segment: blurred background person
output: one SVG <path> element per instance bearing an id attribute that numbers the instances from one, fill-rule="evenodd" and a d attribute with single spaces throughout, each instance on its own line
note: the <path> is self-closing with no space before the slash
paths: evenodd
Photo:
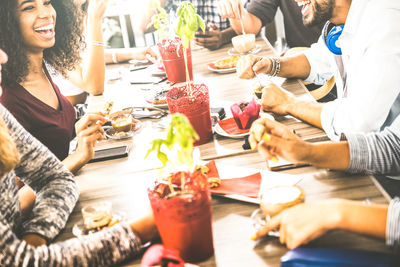
<path id="1" fill-rule="evenodd" d="M 202 17 L 205 22 L 207 28 L 206 32 L 198 32 L 194 40 L 196 44 L 207 48 L 211 50 L 218 49 L 223 45 L 231 42 L 232 37 L 236 36 L 235 31 L 230 27 L 230 23 L 227 18 L 223 18 L 219 15 L 217 10 L 218 0 L 206 0 L 202 1 L 194 0 L 189 2 L 191 2 L 197 10 L 197 14 Z M 154 8 L 153 0 L 147 0 L 146 4 L 148 12 L 143 16 L 141 24 L 141 30 L 144 32 L 149 32 L 155 29 L 147 27 L 151 21 L 151 17 L 158 11 Z M 178 7 L 185 0 L 160 0 L 160 4 L 167 12 L 175 14 Z"/>
<path id="2" fill-rule="evenodd" d="M 242 33 L 241 20 L 243 21 L 244 31 L 248 33 L 258 34 L 264 25 L 265 26 L 274 21 L 278 8 L 281 10 L 283 17 L 284 31 L 288 48 L 299 47 L 309 47 L 318 40 L 325 22 L 322 22 L 312 26 L 305 26 L 302 21 L 302 7 L 297 4 L 294 0 L 251 0 L 244 6 L 242 0 L 220 0 L 218 6 L 220 17 L 229 18 L 232 27 L 238 35 Z"/>

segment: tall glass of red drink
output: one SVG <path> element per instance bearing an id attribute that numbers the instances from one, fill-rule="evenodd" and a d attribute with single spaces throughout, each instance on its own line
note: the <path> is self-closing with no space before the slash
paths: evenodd
<path id="1" fill-rule="evenodd" d="M 207 178 L 199 171 L 194 173 L 180 172 L 172 174 L 171 184 L 159 182 L 153 188 L 148 191 L 150 202 L 153 210 L 155 221 L 163 243 L 166 248 L 178 250 L 181 257 L 184 261 L 191 262 L 198 262 L 206 259 L 213 255 L 214 251 L 213 246 L 212 229 L 211 206 L 211 197 L 208 189 Z M 172 187 L 175 192 L 170 192 Z"/>
<path id="2" fill-rule="evenodd" d="M 166 97 L 169 109 L 171 113 L 181 113 L 186 116 L 199 136 L 199 140 L 194 143 L 194 145 L 200 145 L 208 142 L 212 137 L 212 126 L 210 113 L 209 96 L 208 87 L 204 84 L 191 84 L 189 89 L 187 86 L 175 87 L 168 92 Z"/>

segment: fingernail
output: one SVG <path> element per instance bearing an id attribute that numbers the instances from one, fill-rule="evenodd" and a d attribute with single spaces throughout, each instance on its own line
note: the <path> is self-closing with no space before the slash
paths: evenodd
<path id="1" fill-rule="evenodd" d="M 257 240 L 257 235 L 255 234 L 251 236 L 250 239 L 250 240 L 254 241 Z"/>
<path id="2" fill-rule="evenodd" d="M 270 141 L 271 140 L 271 136 L 269 134 L 265 133 L 263 136 L 263 140 L 266 142 Z"/>
<path id="3" fill-rule="evenodd" d="M 252 149 L 253 151 L 256 147 L 256 145 L 252 142 L 250 142 L 251 151 Z"/>
<path id="4" fill-rule="evenodd" d="M 276 162 L 280 161 L 277 159 L 279 158 L 274 157 L 273 158 L 272 156 L 271 161 Z"/>

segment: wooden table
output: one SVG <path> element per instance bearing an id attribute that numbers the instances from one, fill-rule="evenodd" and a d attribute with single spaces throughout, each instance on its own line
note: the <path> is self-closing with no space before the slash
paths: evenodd
<path id="1" fill-rule="evenodd" d="M 103 200 L 112 201 L 114 211 L 125 211 L 130 219 L 140 217 L 149 207 L 146 189 L 158 172 L 159 163 L 153 158 L 146 160 L 142 159 L 149 147 L 149 141 L 163 133 L 161 128 L 157 128 L 158 120 L 143 120 L 143 129 L 131 139 L 124 141 L 104 141 L 97 146 L 104 147 L 128 144 L 132 148 L 129 157 L 121 159 L 89 164 L 80 171 L 76 178 L 81 191 L 79 201 L 68 221 L 67 226 L 58 239 L 62 240 L 72 237 L 71 229 L 74 224 L 81 219 L 80 209 L 85 205 Z M 249 239 L 254 230 L 250 218 L 251 213 L 256 209 L 258 205 L 213 196 L 212 204 L 213 216 L 213 228 L 215 255 L 206 261 L 198 264 L 202 266 L 280 266 L 280 257 L 288 250 L 276 238 L 267 238 L 255 243 Z M 302 178 L 298 185 L 304 189 L 307 201 L 316 201 L 333 197 L 360 200 L 368 199 L 376 203 L 388 203 L 389 197 L 377 187 L 373 177 L 362 175 L 352 175 L 342 172 L 337 172 L 311 167 L 303 167 L 283 171 L 286 173 L 298 175 Z M 209 86 L 211 106 L 227 106 L 231 103 L 250 96 L 252 92 L 250 87 L 253 82 L 238 79 L 235 74 L 221 74 L 210 72 L 207 68 L 207 63 L 225 56 L 230 45 L 215 51 L 201 49 L 192 51 L 195 82 L 203 82 Z M 214 135 L 213 141 L 199 147 L 203 159 L 214 158 L 219 163 L 243 166 L 265 170 L 266 163 L 257 153 L 244 151 L 241 147 L 243 140 L 230 139 Z M 341 231 L 334 231 L 312 242 L 307 246 L 325 248 L 330 247 L 359 249 L 390 252 L 382 240 Z M 91 97 L 90 110 L 99 110 L 106 100 L 114 100 L 118 107 L 137 105 L 144 105 L 142 86 L 132 86 L 124 79 L 117 82 L 109 83 L 103 96 Z M 325 138 L 322 131 L 292 118 L 278 118 L 296 132 L 302 139 L 320 140 Z M 310 97 L 301 82 L 294 80 L 282 80 L 282 86 L 296 95 L 308 98 Z M 257 41 L 263 46 L 260 55 L 273 55 L 274 53 L 270 44 L 261 39 Z M 140 266 L 140 258 L 135 258 L 126 266 Z M 128 74 L 123 65 L 120 70 L 124 74 Z"/>

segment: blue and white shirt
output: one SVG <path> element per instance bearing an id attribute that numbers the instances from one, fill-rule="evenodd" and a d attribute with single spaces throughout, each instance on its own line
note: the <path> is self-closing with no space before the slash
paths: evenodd
<path id="1" fill-rule="evenodd" d="M 349 145 L 350 153 L 350 162 L 348 170 L 351 172 L 363 172 L 371 174 L 391 174 L 396 175 L 400 174 L 400 116 L 398 116 L 392 124 L 391 126 L 387 127 L 382 131 L 365 134 L 357 134 L 345 133 Z M 400 198 L 395 198 L 390 203 L 387 216 L 386 237 L 386 242 L 388 245 L 400 248 Z"/>

